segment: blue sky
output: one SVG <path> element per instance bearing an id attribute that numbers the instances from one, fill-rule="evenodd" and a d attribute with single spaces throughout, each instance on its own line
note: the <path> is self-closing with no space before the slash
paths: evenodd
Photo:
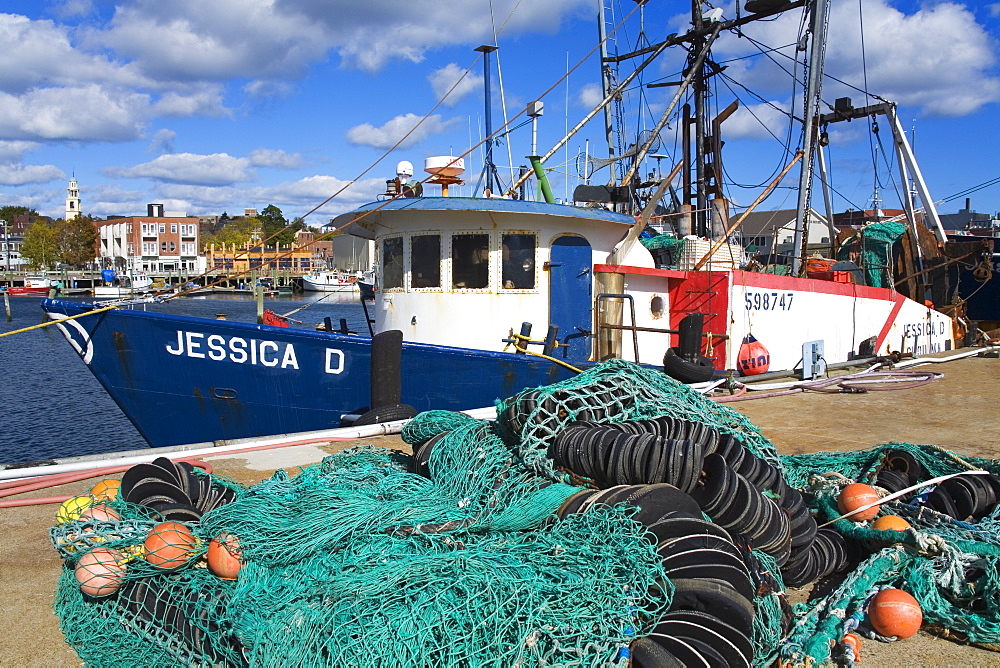
<path id="1" fill-rule="evenodd" d="M 425 157 L 463 153 L 481 140 L 483 129 L 482 63 L 474 47 L 496 40 L 500 49 L 493 62 L 493 127 L 498 127 L 548 90 L 537 135 L 542 154 L 600 98 L 597 55 L 584 59 L 597 43 L 597 0 L 433 0 L 345 2 L 341 0 L 121 0 L 11 1 L 0 15 L 0 203 L 33 207 L 44 214 L 62 217 L 68 177 L 76 174 L 86 214 L 141 215 L 150 201 L 190 215 L 234 213 L 275 203 L 290 218 L 307 212 L 344 189 L 307 220 L 316 225 L 381 193 L 398 160 L 410 160 L 420 175 Z M 943 199 L 1000 176 L 995 150 L 1000 92 L 1000 3 L 835 0 L 831 16 L 824 101 L 845 95 L 844 82 L 896 101 L 934 198 Z M 787 160 L 784 125 L 788 106 L 802 97 L 779 66 L 789 69 L 800 16 L 792 11 L 782 19 L 747 28 L 744 39 L 727 33 L 716 45 L 715 60 L 728 68 L 715 81 L 715 101 L 722 107 L 738 94 L 741 109 L 724 124 L 727 191 L 735 205 L 747 205 Z M 883 163 L 892 160 L 889 128 L 881 119 L 877 144 L 865 120 L 831 126 L 830 154 L 836 210 L 869 207 L 876 187 L 884 207 L 897 205 L 898 175 Z M 584 152 L 607 155 L 601 123 L 593 121 L 548 163 L 557 197 L 568 195 L 579 182 Z M 643 13 L 647 41 L 685 30 L 687 2 L 651 0 Z M 531 151 L 531 125 L 522 125 L 493 149 L 504 181 Z M 665 110 L 675 87 L 645 89 L 646 128 Z M 681 56 L 669 55 L 646 71 L 645 82 L 676 80 Z M 999 183 L 970 194 L 975 211 L 1000 212 Z M 468 184 L 452 193 L 472 194 L 483 158 L 478 150 L 466 159 Z M 618 36 L 617 50 L 628 51 L 639 40 L 637 12 Z M 781 187 L 761 208 L 794 208 L 794 189 Z M 665 131 L 660 153 L 663 172 L 671 167 L 675 145 Z M 385 153 L 415 122 L 431 114 L 398 149 Z M 964 207 L 964 196 L 938 205 L 943 214 Z M 630 0 L 615 3 L 617 20 L 637 6 Z M 736 16 L 736 4 L 716 4 L 727 18 Z M 873 101 L 854 89 L 848 93 L 859 106 Z M 608 168 L 593 175 L 594 182 L 607 181 Z M 434 106 L 464 73 L 447 100 Z M 651 159 L 642 172 L 657 168 Z"/>

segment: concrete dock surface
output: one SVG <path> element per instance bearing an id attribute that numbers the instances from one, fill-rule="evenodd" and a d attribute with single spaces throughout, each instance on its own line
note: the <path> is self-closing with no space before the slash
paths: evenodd
<path id="1" fill-rule="evenodd" d="M 833 394 L 803 393 L 727 404 L 757 424 L 782 454 L 861 449 L 893 441 L 938 445 L 961 454 L 1000 459 L 1000 423 L 997 408 L 1000 379 L 1000 358 L 971 357 L 932 366 L 945 376 L 917 388 L 859 394 Z M 65 643 L 52 607 L 61 561 L 49 542 L 48 531 L 55 521 L 56 505 L 38 505 L 0 509 L 4 535 L 0 543 L 0 586 L 4 613 L 0 618 L 0 666 L 70 667 L 82 665 L 74 651 Z M 344 442 L 309 444 L 243 454 L 222 454 L 200 458 L 212 464 L 214 472 L 250 485 L 270 476 L 276 469 L 294 470 L 320 461 L 324 456 L 363 442 L 410 451 L 398 436 L 385 436 Z M 892 644 L 864 640 L 861 659 L 868 665 L 945 666 L 1000 666 L 999 653 L 946 640 L 921 632 L 915 637 Z M 28 493 L 16 498 L 85 494 L 101 477 Z M 807 591 L 791 591 L 791 600 L 805 600 Z"/>

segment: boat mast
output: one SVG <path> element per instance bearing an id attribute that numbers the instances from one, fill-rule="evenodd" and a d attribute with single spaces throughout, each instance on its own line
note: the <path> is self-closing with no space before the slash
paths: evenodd
<path id="1" fill-rule="evenodd" d="M 810 33 L 812 38 L 809 61 L 809 73 L 805 98 L 803 137 L 803 155 L 799 183 L 795 231 L 793 242 L 793 251 L 792 276 L 799 276 L 804 268 L 804 256 L 807 245 L 807 235 L 813 171 L 813 148 L 816 136 L 816 118 L 819 114 L 827 32 L 829 0 L 812 0 Z"/>
<path id="2" fill-rule="evenodd" d="M 601 0 L 598 22 L 602 79 L 603 92 L 605 96 L 610 96 L 617 86 L 618 76 L 618 62 L 609 59 L 608 14 L 610 9 L 609 4 L 611 0 Z M 619 153 L 616 129 L 618 127 L 621 93 L 612 97 L 612 102 L 604 106 L 603 111 L 605 127 L 605 134 L 609 158 L 613 158 Z M 609 185 L 614 186 L 617 182 L 617 172 L 612 161 Z M 617 47 L 615 42 L 614 55 L 617 56 Z"/>
<path id="3" fill-rule="evenodd" d="M 491 114 L 491 98 L 490 81 L 491 77 L 490 66 L 490 54 L 499 48 L 492 45 L 481 45 L 474 50 L 483 53 L 484 70 L 485 122 L 485 131 L 487 139 L 484 166 L 486 181 L 485 189 L 491 193 L 495 193 L 494 184 L 494 179 L 496 168 L 493 162 L 493 146 Z"/>

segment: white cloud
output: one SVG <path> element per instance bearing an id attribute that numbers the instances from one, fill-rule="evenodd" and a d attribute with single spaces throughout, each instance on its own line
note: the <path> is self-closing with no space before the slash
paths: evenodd
<path id="1" fill-rule="evenodd" d="M 52 88 L 40 88 L 19 96 L 0 93 L 0 135 L 15 138 L 38 140 L 67 140 L 122 141 L 138 138 L 147 116 L 149 97 L 145 94 L 108 90 L 92 84 L 78 87 Z"/>
<path id="2" fill-rule="evenodd" d="M 555 33 L 565 16 L 576 12 L 592 12 L 591 0 L 547 0 L 543 2 L 525 2 L 518 0 L 494 0 L 489 8 L 482 2 L 441 2 L 437 0 L 415 0 L 402 7 L 397 0 L 370 0 L 360 3 L 339 2 L 333 11 L 329 0 L 278 0 L 282 8 L 298 12 L 313 24 L 321 26 L 346 64 L 371 72 L 377 71 L 393 60 L 421 61 L 428 50 L 459 44 L 474 45 L 493 42 L 493 27 L 488 10 L 492 8 L 497 30 L 504 29 L 500 40 L 522 34 Z"/>
<path id="3" fill-rule="evenodd" d="M 428 116 L 421 124 L 421 117 L 411 113 L 407 113 L 393 118 L 380 127 L 375 127 L 367 123 L 350 128 L 347 133 L 347 138 L 352 144 L 384 149 L 392 147 L 406 135 L 406 139 L 399 144 L 398 148 L 404 149 L 411 147 L 432 135 L 443 131 L 461 119 L 454 119 L 446 121 L 439 115 Z"/>
<path id="4" fill-rule="evenodd" d="M 435 95 L 435 100 L 443 100 L 444 106 L 453 107 L 469 94 L 482 89 L 484 79 L 482 75 L 478 76 L 454 63 L 449 64 L 431 73 L 428 77 Z"/>
<path id="5" fill-rule="evenodd" d="M 150 113 L 157 116 L 180 118 L 195 116 L 223 117 L 231 115 L 222 102 L 222 92 L 220 86 L 210 85 L 200 90 L 194 91 L 173 91 L 165 93 L 153 104 Z"/>
<path id="6" fill-rule="evenodd" d="M 250 164 L 256 167 L 269 167 L 281 169 L 293 169 L 302 166 L 302 157 L 299 153 L 290 154 L 282 150 L 266 149 L 256 149 L 250 153 L 249 158 Z"/>
<path id="7" fill-rule="evenodd" d="M 65 178 L 65 173 L 53 165 L 23 165 L 19 163 L 2 163 L 0 167 L 0 184 L 5 185 L 17 186 L 34 183 L 46 183 L 53 180 Z"/>
<path id="8" fill-rule="evenodd" d="M 281 97 L 289 94 L 293 91 L 293 87 L 288 81 L 258 80 L 254 80 L 244 85 L 243 90 L 250 98 L 260 98 Z"/>
<path id="9" fill-rule="evenodd" d="M 866 0 L 863 7 L 864 49 L 861 40 L 861 25 L 856 3 L 832 3 L 825 63 L 825 73 L 858 89 L 864 89 L 905 106 L 921 107 L 925 114 L 939 116 L 960 116 L 977 112 L 985 105 L 1000 100 L 1000 79 L 993 75 L 996 58 L 996 41 L 966 6 L 949 2 L 927 5 L 910 15 L 904 14 L 884 0 Z M 728 72 L 750 87 L 769 96 L 789 94 L 788 77 L 779 73 L 777 66 L 760 56 L 750 65 L 746 62 L 732 62 Z M 795 43 L 798 17 L 785 15 L 777 20 L 749 25 L 743 29 L 766 46 L 776 47 Z M 727 37 L 720 41 L 716 54 L 719 59 L 738 56 L 753 51 L 749 41 Z M 824 82 L 824 98 L 830 100 L 847 95 L 861 105 L 864 94 L 837 83 L 829 77 Z M 773 60 L 790 70 L 794 65 L 781 55 L 775 55 Z M 746 77 L 735 73 L 745 70 Z"/>
<path id="10" fill-rule="evenodd" d="M 92 0 L 65 0 L 53 6 L 53 11 L 59 18 L 64 19 L 87 16 L 94 13 L 94 6 Z"/>
<path id="11" fill-rule="evenodd" d="M 600 103 L 604 97 L 602 88 L 599 84 L 593 83 L 588 83 L 581 88 L 578 94 L 577 100 L 580 105 L 586 108 L 591 109 Z"/>
<path id="12" fill-rule="evenodd" d="M 722 129 L 726 140 L 747 139 L 762 139 L 776 137 L 783 141 L 788 125 L 788 114 L 781 110 L 787 109 L 787 103 L 773 101 L 769 104 L 759 104 L 747 106 L 741 105 L 737 111 L 723 123 Z"/>
<path id="13" fill-rule="evenodd" d="M 132 60 L 141 71 L 154 78 L 181 81 L 215 81 L 238 77 L 251 77 L 260 79 L 303 76 L 307 64 L 323 59 L 329 46 L 328 38 L 319 27 L 300 15 L 285 11 L 272 0 L 217 0 L 207 3 L 196 0 L 176 0 L 166 3 L 155 0 L 139 0 L 118 6 L 107 30 L 91 32 L 90 39 L 111 49 L 121 57 Z"/>
<path id="14" fill-rule="evenodd" d="M 26 152 L 36 149 L 40 145 L 36 142 L 0 140 L 0 162 L 19 161 Z"/>
<path id="15" fill-rule="evenodd" d="M 256 167 L 291 169 L 301 166 L 301 155 L 290 154 L 282 150 L 256 149 L 247 157 L 237 157 L 224 153 L 209 154 L 173 153 L 161 155 L 151 161 L 130 167 L 117 167 L 104 170 L 107 176 L 126 178 L 146 178 L 161 182 L 199 186 L 225 186 L 256 180 Z M 165 139 L 172 140 L 171 131 L 161 131 Z"/>
<path id="16" fill-rule="evenodd" d="M 158 189 L 158 199 L 180 203 L 176 206 L 190 212 L 220 212 L 224 210 L 232 214 L 248 207 L 262 208 L 271 203 L 281 209 L 288 219 L 303 215 L 332 195 L 338 194 L 333 200 L 325 204 L 306 220 L 308 224 L 321 225 L 327 222 L 324 218 L 355 208 L 359 205 L 372 201 L 385 189 L 385 179 L 367 179 L 354 184 L 332 176 L 314 175 L 295 181 L 266 186 L 234 187 L 230 186 L 218 187 L 172 184 L 165 184 Z"/>
<path id="17" fill-rule="evenodd" d="M 174 153 L 174 147 L 177 133 L 172 130 L 166 129 L 160 129 L 155 134 L 150 144 L 149 151 L 157 153 Z"/>
<path id="18" fill-rule="evenodd" d="M 255 174 L 246 158 L 237 158 L 224 153 L 205 155 L 186 153 L 162 155 L 149 162 L 126 168 L 111 168 L 104 171 L 111 176 L 130 178 L 145 178 L 173 183 L 205 185 L 227 185 L 254 180 Z"/>

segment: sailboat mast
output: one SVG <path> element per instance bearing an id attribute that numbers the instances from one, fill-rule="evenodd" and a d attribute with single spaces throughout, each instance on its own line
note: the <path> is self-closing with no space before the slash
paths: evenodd
<path id="1" fill-rule="evenodd" d="M 829 0 L 813 0 L 811 10 L 811 25 L 810 30 L 812 38 L 809 61 L 809 73 L 805 98 L 803 137 L 803 156 L 799 184 L 795 231 L 793 241 L 793 252 L 792 275 L 799 276 L 804 266 L 804 256 L 808 241 L 807 235 L 813 170 L 813 148 L 816 137 L 816 120 L 820 108 L 828 19 Z"/>

